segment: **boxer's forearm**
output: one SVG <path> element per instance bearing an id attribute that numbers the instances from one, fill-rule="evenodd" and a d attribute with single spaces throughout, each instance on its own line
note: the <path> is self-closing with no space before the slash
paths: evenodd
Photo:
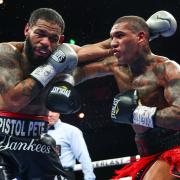
<path id="1" fill-rule="evenodd" d="M 6 92 L 2 93 L 1 94 L 1 99 L 0 110 L 15 112 L 17 112 L 23 108 L 28 104 L 39 94 L 40 90 L 42 90 L 42 86 L 40 86 L 39 82 L 38 82 L 31 78 L 29 78 L 25 80 L 20 82 L 15 86 L 11 88 L 11 86 Z"/>
<path id="2" fill-rule="evenodd" d="M 78 59 L 80 63 L 85 62 L 86 62 L 106 57 L 112 55 L 112 50 L 110 46 L 110 41 L 109 39 L 95 44 L 91 44 L 80 47 L 77 51 L 78 57 Z"/>
<path id="3" fill-rule="evenodd" d="M 73 72 L 74 80 L 75 78 L 75 83 L 76 85 L 81 83 L 87 80 L 95 78 L 104 76 L 111 75 L 113 74 L 110 68 L 102 61 L 100 62 L 88 64 L 84 66 L 80 67 L 77 67 Z"/>
<path id="4" fill-rule="evenodd" d="M 180 130 L 180 121 L 179 117 L 180 111 L 180 107 L 175 106 L 171 106 L 166 108 L 165 108 L 161 110 L 157 111 L 156 116 L 156 120 L 155 122 L 157 126 L 169 129 Z"/>

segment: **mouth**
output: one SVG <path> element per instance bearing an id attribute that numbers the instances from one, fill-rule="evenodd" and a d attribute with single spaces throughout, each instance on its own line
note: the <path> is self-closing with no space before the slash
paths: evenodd
<path id="1" fill-rule="evenodd" d="M 117 50 L 115 50 L 114 49 L 113 54 L 118 60 L 118 65 L 124 65 L 125 64 L 123 56 L 121 52 Z"/>
<path id="2" fill-rule="evenodd" d="M 51 52 L 47 49 L 36 48 L 34 51 L 34 53 L 36 56 L 45 57 L 43 58 L 49 57 L 49 56 Z"/>
<path id="3" fill-rule="evenodd" d="M 113 55 L 119 59 L 121 56 L 121 52 L 117 50 L 113 50 Z"/>

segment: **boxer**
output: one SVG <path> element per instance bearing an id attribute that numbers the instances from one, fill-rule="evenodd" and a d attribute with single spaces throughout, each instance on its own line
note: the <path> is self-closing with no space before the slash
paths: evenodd
<path id="1" fill-rule="evenodd" d="M 80 67 L 74 71 L 74 75 L 77 84 L 85 80 L 110 74 L 114 76 L 118 86 L 120 93 L 115 96 L 112 107 L 111 116 L 113 122 L 120 123 L 130 124 L 133 128 L 135 132 L 135 143 L 136 141 L 138 151 L 142 158 L 138 161 L 123 168 L 117 171 L 113 179 L 120 179 L 124 177 L 130 177 L 134 180 L 150 180 L 159 179 L 174 180 L 180 178 L 180 116 L 179 118 L 180 110 L 180 67 L 178 63 L 165 57 L 153 54 L 149 46 L 149 41 L 157 36 L 150 37 L 154 34 L 150 32 L 147 24 L 154 27 L 154 33 L 158 28 L 169 27 L 172 25 L 172 28 L 167 28 L 167 34 L 163 32 L 162 36 L 174 33 L 177 27 L 175 21 L 171 24 L 168 18 L 172 19 L 172 15 L 165 11 L 159 11 L 153 15 L 145 23 L 144 19 L 137 16 L 126 16 L 118 18 L 113 25 L 110 32 L 111 40 L 111 45 L 115 57 L 105 58 L 102 62 L 97 62 Z M 163 19 L 166 22 L 162 23 Z M 161 17 L 165 15 L 165 18 Z"/>
<path id="2" fill-rule="evenodd" d="M 91 60 L 97 57 L 104 57 L 110 54 L 109 40 L 94 44 L 87 47 L 83 47 L 71 46 L 63 42 L 64 36 L 63 34 L 65 26 L 64 20 L 59 13 L 52 9 L 46 8 L 40 8 L 33 11 L 24 30 L 25 42 L 13 42 L 0 43 L 0 101 L 0 180 L 10 180 L 16 177 L 29 180 L 37 179 L 42 180 L 50 180 L 59 175 L 66 176 L 64 172 L 55 149 L 55 142 L 53 138 L 46 134 L 47 130 L 47 118 L 48 108 L 53 108 L 53 100 L 52 95 L 59 94 L 59 98 L 62 108 L 57 110 L 63 110 L 64 113 L 74 113 L 79 107 L 78 100 L 75 91 L 73 88 L 72 81 L 68 81 L 70 74 L 60 79 L 62 73 L 70 73 L 76 66 L 79 61 Z M 69 102 L 68 106 L 65 105 Z"/>
<path id="3" fill-rule="evenodd" d="M 53 104 L 47 104 L 54 101 L 58 94 L 58 99 L 61 99 L 61 108 L 55 110 L 73 113 L 79 106 L 76 104 L 77 100 L 72 100 L 75 93 L 68 93 L 74 91 L 72 81 L 68 81 L 70 75 L 60 79 L 61 73 L 69 73 L 75 69 L 78 62 L 90 61 L 99 58 L 105 57 L 111 55 L 113 51 L 110 47 L 110 40 L 106 40 L 102 42 L 82 47 L 72 46 L 62 42 L 64 38 L 63 34 L 65 25 L 62 17 L 54 10 L 47 8 L 41 8 L 36 10 L 32 13 L 28 22 L 24 30 L 24 34 L 26 38 L 24 42 L 12 42 L 0 44 L 0 69 L 1 67 L 0 86 L 0 125 L 0 179 L 5 180 L 10 180 L 17 176 L 22 179 L 46 179 L 51 180 L 57 175 L 65 175 L 57 154 L 54 148 L 55 146 L 54 140 L 46 134 L 47 126 L 46 116 L 48 111 L 47 107 L 53 108 L 49 110 L 55 111 Z M 70 105 L 68 106 L 63 106 L 63 100 Z M 66 82 L 65 90 L 62 84 L 62 80 Z M 72 107 L 68 100 L 73 101 L 74 105 Z M 56 106 L 59 103 L 55 100 Z M 72 85 L 67 86 L 67 82 Z"/>

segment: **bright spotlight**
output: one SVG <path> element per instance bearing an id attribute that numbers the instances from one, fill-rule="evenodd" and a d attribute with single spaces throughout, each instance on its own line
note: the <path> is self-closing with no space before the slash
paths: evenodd
<path id="1" fill-rule="evenodd" d="M 82 112 L 81 113 L 80 112 L 78 116 L 80 119 L 84 118 L 85 114 Z"/>

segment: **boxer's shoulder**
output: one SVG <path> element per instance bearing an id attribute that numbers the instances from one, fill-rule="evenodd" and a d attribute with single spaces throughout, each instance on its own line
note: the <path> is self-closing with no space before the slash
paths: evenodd
<path id="1" fill-rule="evenodd" d="M 14 47 L 14 48 L 20 52 L 22 52 L 24 47 L 24 42 L 13 42 L 15 41 L 7 43 L 9 44 Z"/>
<path id="2" fill-rule="evenodd" d="M 0 43 L 0 63 L 1 71 L 3 68 L 3 71 L 6 75 L 7 71 L 12 70 L 18 70 L 18 72 L 21 72 L 20 67 L 20 62 L 22 59 L 22 53 L 20 52 L 19 51 L 15 46 L 8 42 L 2 42 L 4 43 Z"/>
<path id="3" fill-rule="evenodd" d="M 22 50 L 24 46 L 23 43 L 19 42 L 3 42 L 1 43 L 0 44 L 0 50 L 1 54 L 0 52 L 1 57 L 10 57 L 8 56 L 15 57 L 19 57 L 16 55 L 18 55 L 22 54 Z"/>
<path id="4" fill-rule="evenodd" d="M 180 67 L 178 63 L 173 60 L 166 58 L 168 57 L 160 56 L 156 56 L 155 61 L 154 59 L 155 65 L 153 65 L 154 67 L 154 71 L 157 73 L 161 73 L 161 74 L 165 73 L 165 74 L 169 73 L 174 70 L 175 71 L 179 71 Z"/>

